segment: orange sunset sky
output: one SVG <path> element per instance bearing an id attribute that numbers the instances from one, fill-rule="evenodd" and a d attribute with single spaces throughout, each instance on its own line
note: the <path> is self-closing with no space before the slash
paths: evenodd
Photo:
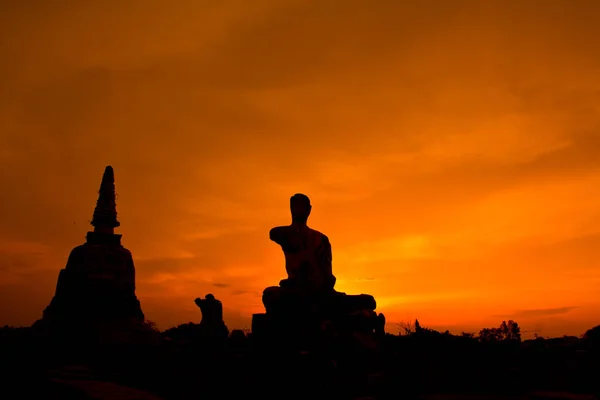
<path id="1" fill-rule="evenodd" d="M 310 196 L 314 208 L 308 225 L 330 236 L 339 291 L 373 294 L 393 333 L 397 322 L 418 318 L 424 326 L 458 333 L 499 325 L 503 319 L 516 319 L 525 331 L 537 330 L 542 336 L 578 334 L 600 323 L 600 3 L 596 1 L 449 1 L 323 0 L 35 1 L 3 0 L 0 13 L 0 324 L 28 325 L 38 319 L 53 295 L 58 274 L 73 247 L 85 242 L 104 166 L 114 165 L 123 243 L 133 253 L 137 274 L 137 293 L 146 316 L 162 329 L 201 318 L 193 299 L 211 292 L 224 303 L 226 323 L 232 328 L 249 328 L 252 313 L 262 312 L 261 291 L 285 276 L 281 249 L 267 239 L 270 227 L 289 223 L 289 196 L 298 191 Z"/>

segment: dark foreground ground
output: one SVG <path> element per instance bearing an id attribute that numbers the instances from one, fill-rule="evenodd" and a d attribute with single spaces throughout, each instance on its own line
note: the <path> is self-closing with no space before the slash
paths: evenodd
<path id="1" fill-rule="evenodd" d="M 213 344 L 164 341 L 151 344 L 87 346 L 44 341 L 23 335 L 15 335 L 0 342 L 1 388 L 0 399 L 180 399 L 276 398 L 280 399 L 303 398 L 354 399 L 363 398 L 394 399 L 596 399 L 600 393 L 600 356 L 595 349 L 573 340 L 541 340 L 518 343 L 481 344 L 475 340 L 451 336 L 430 338 L 387 336 L 379 353 L 360 354 L 351 352 L 335 356 L 336 360 L 311 354 L 269 354 L 254 347 L 251 339 L 230 341 L 224 349 Z"/>

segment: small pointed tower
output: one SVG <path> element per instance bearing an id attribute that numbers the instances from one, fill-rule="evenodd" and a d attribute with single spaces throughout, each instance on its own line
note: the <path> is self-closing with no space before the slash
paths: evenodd
<path id="1" fill-rule="evenodd" d="M 91 224 L 96 232 L 100 232 L 114 234 L 114 228 L 121 226 L 117 219 L 114 173 L 112 166 L 107 166 L 103 175 L 99 192 L 99 195 Z"/>
<path id="2" fill-rule="evenodd" d="M 121 234 L 114 234 L 114 228 L 121 226 L 117 219 L 114 173 L 112 166 L 107 166 L 104 172 L 92 221 L 95 230 L 87 232 L 86 243 L 76 247 L 71 251 L 65 268 L 60 271 L 55 295 L 49 305 L 44 311 L 43 319 L 71 323 L 81 323 L 85 321 L 111 326 L 122 322 L 143 321 L 144 317 L 140 303 L 135 294 L 135 270 L 131 252 L 121 245 Z"/>
<path id="3" fill-rule="evenodd" d="M 115 234 L 113 230 L 121 225 L 117 218 L 116 203 L 116 196 L 114 172 L 112 166 L 106 166 L 100 186 L 99 193 L 91 224 L 94 228 L 93 232 L 88 232 L 87 237 L 88 242 L 96 244 L 105 243 L 120 243 L 121 235 Z"/>

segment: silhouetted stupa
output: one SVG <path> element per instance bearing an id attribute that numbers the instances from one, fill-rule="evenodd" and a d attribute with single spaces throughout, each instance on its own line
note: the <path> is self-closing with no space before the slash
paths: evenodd
<path id="1" fill-rule="evenodd" d="M 117 219 L 115 195 L 114 172 L 112 166 L 107 166 L 103 176 L 96 206 L 91 223 L 94 227 L 93 231 L 87 233 L 85 244 L 75 247 L 71 252 L 65 268 L 60 271 L 55 294 L 48 307 L 44 310 L 42 322 L 63 322 L 71 324 L 88 323 L 95 325 L 111 326 L 120 323 L 144 322 L 144 317 L 140 303 L 135 294 L 135 270 L 131 252 L 121 245 L 121 234 L 114 234 L 114 228 L 121 226 Z"/>

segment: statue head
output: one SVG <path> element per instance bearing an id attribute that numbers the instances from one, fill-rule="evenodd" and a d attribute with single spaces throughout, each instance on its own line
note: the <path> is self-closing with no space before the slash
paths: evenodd
<path id="1" fill-rule="evenodd" d="M 214 300 L 215 298 L 213 294 L 207 294 L 205 297 L 205 299 L 210 300 Z"/>
<path id="2" fill-rule="evenodd" d="M 312 207 L 310 203 L 310 199 L 304 194 L 297 193 L 293 195 L 290 199 L 290 208 L 292 216 L 292 221 L 297 223 L 301 223 L 305 224 L 311 212 Z"/>

